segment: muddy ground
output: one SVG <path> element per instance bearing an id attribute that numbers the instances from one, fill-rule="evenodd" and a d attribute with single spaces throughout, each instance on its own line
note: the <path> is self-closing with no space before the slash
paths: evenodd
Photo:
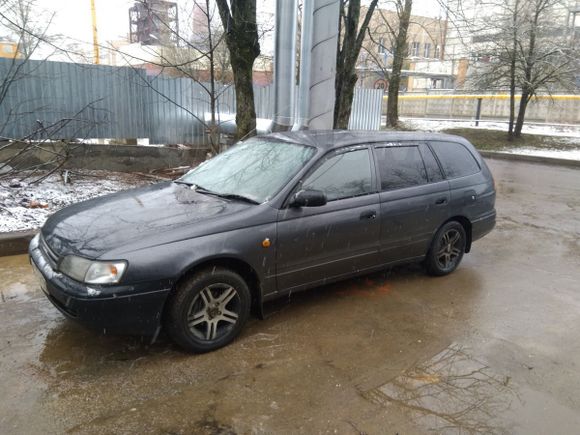
<path id="1" fill-rule="evenodd" d="M 502 161 L 490 161 L 498 189 L 498 224 L 496 230 L 479 242 L 454 274 L 441 278 L 426 277 L 418 267 L 403 267 L 296 295 L 284 310 L 264 321 L 253 320 L 236 342 L 222 350 L 206 355 L 186 355 L 163 338 L 151 347 L 133 338 L 99 336 L 65 320 L 38 291 L 25 256 L 0 258 L 0 433 L 21 434 L 68 433 L 240 434 L 251 433 L 311 433 L 380 434 L 466 433 L 577 434 L 580 421 L 580 170 Z"/>

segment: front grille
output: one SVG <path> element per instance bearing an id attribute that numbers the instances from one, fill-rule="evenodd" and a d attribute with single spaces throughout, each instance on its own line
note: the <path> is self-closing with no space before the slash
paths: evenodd
<path id="1" fill-rule="evenodd" d="M 53 270 L 56 270 L 59 262 L 60 258 L 48 245 L 44 239 L 44 238 L 41 234 L 39 241 L 39 246 L 40 250 L 44 257 L 48 262 Z"/>

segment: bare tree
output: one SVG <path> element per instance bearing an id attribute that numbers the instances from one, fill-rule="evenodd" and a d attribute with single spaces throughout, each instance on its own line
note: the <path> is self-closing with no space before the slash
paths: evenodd
<path id="1" fill-rule="evenodd" d="M 369 26 L 367 38 L 363 46 L 364 52 L 361 56 L 361 63 L 364 68 L 369 68 L 369 63 L 374 71 L 379 71 L 388 82 L 387 121 L 389 127 L 397 128 L 399 124 L 398 103 L 399 93 L 404 84 L 402 75 L 403 69 L 408 67 L 412 60 L 408 57 L 409 53 L 409 35 L 416 35 L 420 32 L 422 38 L 426 37 L 429 42 L 429 48 L 425 50 L 425 58 L 441 60 L 445 41 L 446 21 L 439 18 L 435 18 L 412 15 L 412 0 L 390 0 L 382 4 L 380 3 L 381 8 L 376 11 L 373 20 Z M 429 49 L 433 46 L 434 50 Z"/>
<path id="2" fill-rule="evenodd" d="M 260 48 L 256 15 L 256 0 L 241 0 L 231 1 L 231 8 L 227 0 L 216 0 L 221 19 L 225 32 L 225 36 L 233 72 L 236 96 L 236 115 L 237 137 L 240 138 L 255 134 L 256 124 L 256 113 L 254 101 L 253 82 L 253 63 L 260 53 Z"/>
<path id="3" fill-rule="evenodd" d="M 4 151 L 4 160 L 0 162 L 0 180 L 17 176 L 32 179 L 32 183 L 41 182 L 48 176 L 64 166 L 75 147 L 79 146 L 79 142 L 61 139 L 64 135 L 76 138 L 89 137 L 96 125 L 90 114 L 97 109 L 95 105 L 98 101 L 88 103 L 74 114 L 54 120 L 36 120 L 35 124 L 29 126 L 29 131 L 20 137 L 5 137 L 6 128 L 12 123 L 19 122 L 30 114 L 31 108 L 21 110 L 14 101 L 9 99 L 12 91 L 29 78 L 36 74 L 38 69 L 56 50 L 55 42 L 61 38 L 57 35 L 48 36 L 48 30 L 51 24 L 53 15 L 48 15 L 37 7 L 36 0 L 0 0 L 0 30 L 8 33 L 8 37 L 15 42 L 17 48 L 11 59 L 3 59 L 2 72 L 0 80 L 0 106 L 4 115 L 0 125 L 0 151 Z M 31 57 L 37 53 L 42 45 L 46 45 L 50 50 L 44 54 L 44 60 L 32 60 Z M 51 157 L 46 161 L 35 162 L 33 155 L 39 151 Z M 55 148 L 52 143 L 59 141 L 59 147 Z"/>
<path id="4" fill-rule="evenodd" d="M 565 12 L 559 0 L 512 0 L 508 1 L 490 0 L 485 4 L 489 11 L 493 11 L 493 20 L 489 20 L 489 15 L 476 18 L 471 20 L 469 47 L 472 64 L 469 84 L 476 89 L 495 90 L 509 90 L 510 98 L 508 133 L 508 140 L 521 137 L 527 108 L 530 101 L 538 92 L 543 91 L 550 93 L 554 91 L 573 88 L 574 77 L 578 69 L 578 49 L 570 39 L 562 16 Z M 516 101 L 520 92 L 516 116 Z"/>
<path id="5" fill-rule="evenodd" d="M 397 23 L 390 24 L 388 20 L 384 20 L 393 43 L 393 61 L 389 78 L 388 96 L 387 105 L 387 126 L 397 128 L 399 123 L 398 106 L 398 100 L 401 81 L 401 75 L 408 48 L 407 35 L 410 23 L 412 4 L 412 0 L 394 0 L 398 21 Z"/>
<path id="6" fill-rule="evenodd" d="M 209 73 L 210 87 L 209 91 L 210 103 L 210 123 L 209 128 L 210 142 L 215 148 L 216 140 L 219 147 L 219 135 L 218 126 L 216 120 L 216 108 L 217 102 L 215 86 L 216 86 L 215 57 L 215 42 L 213 37 L 212 20 L 212 16 L 210 12 L 210 0 L 205 0 L 205 8 L 199 8 L 205 16 L 205 20 L 207 32 L 207 58 L 209 66 Z"/>
<path id="7" fill-rule="evenodd" d="M 541 89 L 551 90 L 549 85 L 560 85 L 567 88 L 578 70 L 578 50 L 576 46 L 569 46 L 567 38 L 563 38 L 554 32 L 553 22 L 557 0 L 532 0 L 524 3 L 525 19 L 523 29 L 519 28 L 522 35 L 521 40 L 517 41 L 518 64 L 520 71 L 520 79 L 521 97 L 514 132 L 514 137 L 520 137 L 525 118 L 526 109 L 531 98 Z"/>
<path id="8" fill-rule="evenodd" d="M 146 0 L 140 0 L 143 10 L 154 18 L 172 44 L 150 46 L 142 45 L 141 52 L 129 52 L 122 47 L 106 46 L 104 51 L 110 51 L 120 56 L 137 71 L 135 64 L 147 64 L 158 70 L 157 78 L 162 75 L 183 77 L 192 80 L 205 96 L 201 98 L 196 98 L 196 104 L 202 106 L 207 103 L 209 117 L 181 104 L 173 97 L 158 89 L 155 81 L 137 74 L 143 85 L 148 87 L 154 92 L 189 115 L 197 122 L 203 126 L 209 139 L 210 151 L 215 154 L 220 152 L 221 143 L 220 124 L 220 112 L 224 111 L 220 104 L 220 100 L 232 83 L 232 73 L 229 52 L 225 42 L 225 34 L 214 2 L 210 0 L 195 0 L 187 4 L 179 13 L 186 18 L 179 27 L 179 31 L 166 20 L 167 17 L 154 10 Z M 227 111 L 233 110 L 228 107 Z"/>
<path id="9" fill-rule="evenodd" d="M 40 29 L 32 19 L 33 13 L 31 12 L 34 5 L 34 1 L 28 2 L 21 0 L 0 0 L 0 28 L 8 34 L 8 38 L 16 42 L 16 50 L 7 69 L 0 79 L 0 105 L 3 104 L 8 94 L 9 89 L 19 80 L 23 77 L 26 64 L 40 44 L 47 38 L 46 34 L 52 18 Z M 6 118 L 1 121 L 0 130 L 0 135 L 6 123 L 11 121 L 12 117 L 16 115 L 15 111 L 11 109 Z"/>
<path id="10" fill-rule="evenodd" d="M 360 67 L 366 69 L 377 72 L 388 82 L 387 123 L 389 127 L 397 128 L 399 124 L 398 103 L 399 93 L 404 84 L 402 75 L 403 69 L 408 67 L 412 60 L 408 56 L 410 35 L 416 35 L 426 39 L 431 42 L 425 43 L 425 58 L 441 60 L 445 36 L 446 21 L 439 18 L 412 15 L 413 0 L 389 0 L 380 3 L 368 28 L 360 61 Z M 414 56 L 422 57 L 418 52 Z M 430 51 L 433 45 L 434 50 Z"/>
<path id="11" fill-rule="evenodd" d="M 334 111 L 334 127 L 342 129 L 348 128 L 354 94 L 354 90 L 357 79 L 356 68 L 358 59 L 368 26 L 379 0 L 371 0 L 362 23 L 359 24 L 361 9 L 361 0 L 340 0 L 339 36 L 337 52 L 335 88 L 336 92 Z"/>
<path id="12" fill-rule="evenodd" d="M 70 117 L 61 118 L 48 124 L 38 121 L 36 127 L 32 129 L 28 135 L 17 139 L 11 139 L 0 144 L 0 151 L 9 150 L 8 157 L 0 162 L 0 180 L 11 179 L 19 176 L 21 180 L 28 179 L 30 184 L 40 183 L 51 175 L 65 166 L 74 150 L 82 145 L 83 141 L 90 137 L 93 130 L 98 124 L 84 115 L 94 109 L 94 105 L 100 101 L 93 101 L 83 107 Z M 54 140 L 62 136 L 64 129 L 68 129 L 67 136 L 71 135 L 70 130 L 73 129 L 72 136 L 76 138 L 83 138 L 79 141 L 71 140 Z M 40 160 L 34 155 L 38 152 L 49 156 L 48 160 Z"/>
<path id="13" fill-rule="evenodd" d="M 40 9 L 36 0 L 2 0 L 0 3 L 0 12 L 2 15 L 2 26 L 7 31 L 9 38 L 18 41 L 18 52 L 19 56 L 28 59 L 37 48 L 42 39 L 48 38 L 47 30 L 52 20 L 53 16 Z M 54 39 L 54 35 L 50 38 Z"/>
<path id="14" fill-rule="evenodd" d="M 192 1 L 192 10 L 188 18 L 193 24 L 192 33 L 188 39 L 176 34 L 175 39 L 179 41 L 181 46 L 165 48 L 159 55 L 160 59 L 159 64 L 164 68 L 174 69 L 181 75 L 191 79 L 198 84 L 207 96 L 209 103 L 209 120 L 195 116 L 204 126 L 208 134 L 211 152 L 217 154 L 220 150 L 219 111 L 219 100 L 223 93 L 229 86 L 231 71 L 228 52 L 224 42 L 225 36 L 221 25 L 217 25 L 215 18 L 216 8 L 210 0 Z"/>

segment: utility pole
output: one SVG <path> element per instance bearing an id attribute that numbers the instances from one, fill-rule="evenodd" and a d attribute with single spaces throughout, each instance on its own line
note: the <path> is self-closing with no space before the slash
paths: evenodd
<path id="1" fill-rule="evenodd" d="M 98 42 L 97 25 L 96 11 L 95 4 L 95 0 L 90 0 L 91 4 L 92 24 L 93 41 L 94 57 L 94 63 L 99 65 L 100 61 L 99 48 Z"/>

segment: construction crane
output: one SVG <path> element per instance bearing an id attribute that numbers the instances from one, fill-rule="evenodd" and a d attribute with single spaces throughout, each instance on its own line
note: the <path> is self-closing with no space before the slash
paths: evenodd
<path id="1" fill-rule="evenodd" d="M 99 64 L 100 62 L 99 47 L 98 43 L 97 22 L 95 3 L 95 0 L 90 0 L 91 4 L 92 24 L 93 41 L 94 59 L 94 64 Z"/>

